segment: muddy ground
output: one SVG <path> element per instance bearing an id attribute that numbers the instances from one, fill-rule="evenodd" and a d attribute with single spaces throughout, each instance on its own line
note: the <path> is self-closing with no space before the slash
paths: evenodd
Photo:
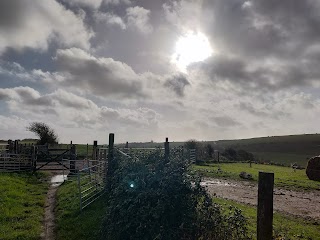
<path id="1" fill-rule="evenodd" d="M 313 191 L 294 191 L 277 188 L 275 188 L 274 193 L 274 209 L 281 212 L 288 214 L 305 218 L 311 218 L 316 220 L 320 220 L 320 191 L 315 190 Z M 238 202 L 247 204 L 255 206 L 257 203 L 258 188 L 256 183 L 244 181 L 237 181 L 222 179 L 210 179 L 206 178 L 208 179 L 204 179 L 202 185 L 206 187 L 209 193 L 225 199 L 233 200 Z"/>

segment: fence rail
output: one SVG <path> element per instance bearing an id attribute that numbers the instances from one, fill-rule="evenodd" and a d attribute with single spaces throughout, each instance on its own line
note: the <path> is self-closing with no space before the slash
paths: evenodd
<path id="1" fill-rule="evenodd" d="M 31 156 L 30 155 L 16 154 L 1 154 L 0 157 L 0 172 L 15 172 L 30 171 L 33 169 L 34 163 L 34 162 Z"/>

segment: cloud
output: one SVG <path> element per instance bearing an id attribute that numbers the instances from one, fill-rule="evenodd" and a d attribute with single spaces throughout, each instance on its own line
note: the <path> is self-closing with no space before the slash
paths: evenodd
<path id="1" fill-rule="evenodd" d="M 91 1 L 85 0 L 63 0 L 63 1 L 71 6 L 73 6 L 88 7 L 94 9 L 98 9 L 103 1 L 104 0 L 89 0 Z"/>
<path id="2" fill-rule="evenodd" d="M 182 74 L 178 74 L 169 77 L 164 84 L 164 86 L 175 92 L 178 97 L 183 97 L 184 95 L 184 90 L 186 86 L 190 85 L 190 84 L 186 77 Z"/>
<path id="3" fill-rule="evenodd" d="M 294 62 L 280 61 L 276 59 L 270 59 L 266 58 L 265 61 L 259 61 L 251 62 L 244 58 L 225 55 L 216 55 L 203 62 L 194 64 L 188 70 L 198 72 L 199 71 L 206 75 L 210 81 L 216 82 L 223 81 L 229 81 L 233 86 L 237 86 L 241 91 L 254 90 L 261 91 L 270 90 L 274 91 L 301 86 L 312 86 L 317 87 L 320 77 L 320 73 L 314 66 L 315 62 L 305 61 L 307 60 Z"/>
<path id="4" fill-rule="evenodd" d="M 0 54 L 3 53 L 6 49 L 11 48 L 18 50 L 22 50 L 26 48 L 31 48 L 43 50 L 47 50 L 50 42 L 54 41 L 61 46 L 76 46 L 85 49 L 89 49 L 90 45 L 89 41 L 93 34 L 84 24 L 81 18 L 76 15 L 71 11 L 66 9 L 64 6 L 53 0 L 44 1 L 38 0 L 33 1 L 27 0 L 4 0 L 0 2 Z"/>
<path id="5" fill-rule="evenodd" d="M 60 89 L 48 94 L 41 94 L 33 88 L 27 87 L 17 87 L 13 88 L 0 88 L 0 100 L 4 101 L 8 104 L 10 111 L 19 114 L 27 115 L 37 119 L 40 115 L 42 119 L 46 118 L 56 118 L 65 123 L 63 124 L 77 124 L 82 127 L 94 126 L 99 127 L 107 123 L 111 124 L 118 127 L 136 127 L 140 128 L 147 127 L 157 127 L 159 115 L 157 112 L 149 108 L 141 107 L 135 109 L 123 108 L 112 108 L 105 106 L 98 107 L 93 101 L 83 97 Z"/>
<path id="6" fill-rule="evenodd" d="M 218 127 L 228 128 L 230 127 L 234 127 L 242 124 L 240 124 L 240 123 L 228 116 L 216 116 L 218 117 L 213 117 L 212 120 L 216 123 Z"/>
<path id="7" fill-rule="evenodd" d="M 126 9 L 127 24 L 129 28 L 135 29 L 143 33 L 147 34 L 152 32 L 153 31 L 153 27 L 152 26 L 149 22 L 150 14 L 150 10 L 145 9 L 142 7 L 136 6 L 134 7 L 130 7 Z"/>
<path id="8" fill-rule="evenodd" d="M 55 59 L 61 78 L 61 83 L 69 87 L 73 86 L 84 91 L 101 96 L 118 96 L 126 98 L 139 97 L 145 96 L 142 87 L 143 87 L 139 75 L 135 73 L 131 67 L 124 63 L 116 61 L 111 58 L 97 58 L 78 48 L 73 48 L 69 49 L 58 49 Z"/>
<path id="9" fill-rule="evenodd" d="M 121 28 L 122 30 L 129 29 L 133 31 L 137 31 L 140 33 L 144 34 L 148 34 L 152 32 L 153 28 L 150 22 L 150 10 L 144 8 L 142 7 L 136 6 L 134 7 L 130 7 L 126 8 L 125 15 L 121 16 L 114 13 L 109 10 L 111 12 L 96 11 L 93 16 L 96 22 L 101 23 L 103 23 L 112 26 L 117 26 Z"/>
<path id="10" fill-rule="evenodd" d="M 257 91 L 277 91 L 283 89 L 307 86 L 319 87 L 320 73 L 317 66 L 320 62 L 319 45 L 318 41 L 320 34 L 320 3 L 314 0 L 296 1 L 287 0 L 283 1 L 271 1 L 259 0 L 255 1 L 233 0 L 226 1 L 222 0 L 206 0 L 202 1 L 190 0 L 172 1 L 163 5 L 163 10 L 167 21 L 173 28 L 181 32 L 191 30 L 203 32 L 209 38 L 214 53 L 213 57 L 202 63 L 195 64 L 188 69 L 199 67 L 208 80 L 216 83 L 220 81 L 229 82 L 231 87 L 238 88 L 243 92 L 249 89 Z"/>
<path id="11" fill-rule="evenodd" d="M 122 3 L 125 4 L 129 5 L 130 3 L 131 5 L 131 1 L 129 0 L 103 0 L 104 4 L 107 5 L 118 5 Z"/>
<path id="12" fill-rule="evenodd" d="M 112 26 L 113 25 L 120 27 L 123 31 L 124 30 L 127 28 L 126 24 L 123 19 L 119 16 L 112 13 L 96 12 L 95 11 L 94 18 L 95 18 L 97 22 L 104 23 L 105 23 Z"/>

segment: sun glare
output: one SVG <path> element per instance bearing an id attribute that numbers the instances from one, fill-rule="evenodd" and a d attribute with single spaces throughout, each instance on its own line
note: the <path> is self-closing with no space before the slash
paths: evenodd
<path id="1" fill-rule="evenodd" d="M 205 35 L 201 33 L 196 33 L 190 32 L 185 35 L 180 37 L 176 43 L 175 53 L 172 56 L 172 62 L 177 65 L 180 70 L 185 72 L 188 65 L 194 62 L 202 61 L 211 56 L 213 52 L 208 39 Z"/>

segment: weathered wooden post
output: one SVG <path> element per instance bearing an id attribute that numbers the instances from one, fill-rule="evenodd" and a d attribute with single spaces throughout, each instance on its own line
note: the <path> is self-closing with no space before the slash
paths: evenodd
<path id="1" fill-rule="evenodd" d="M 13 153 L 13 147 L 12 140 L 8 140 L 8 153 Z"/>
<path id="2" fill-rule="evenodd" d="M 113 176 L 115 169 L 116 165 L 115 167 L 114 150 L 114 133 L 110 133 L 109 136 L 108 154 L 107 161 L 107 168 L 106 175 L 107 173 L 106 180 L 107 178 L 106 186 L 110 191 L 111 187 L 111 180 Z"/>
<path id="3" fill-rule="evenodd" d="M 97 150 L 98 142 L 95 140 L 93 143 L 93 149 L 92 156 L 92 160 L 97 160 Z"/>
<path id="4" fill-rule="evenodd" d="M 36 170 L 37 164 L 36 153 L 36 149 L 34 145 L 32 145 L 31 148 L 31 157 L 32 171 L 35 172 Z"/>
<path id="5" fill-rule="evenodd" d="M 14 142 L 14 153 L 17 154 L 18 154 L 19 148 L 19 142 L 20 141 L 16 140 Z"/>
<path id="6" fill-rule="evenodd" d="M 169 157 L 170 153 L 169 146 L 168 138 L 166 138 L 166 142 L 164 143 L 165 153 L 165 163 L 168 163 L 169 161 Z"/>
<path id="7" fill-rule="evenodd" d="M 129 147 L 128 142 L 126 142 L 124 152 L 127 153 L 129 152 Z"/>
<path id="8" fill-rule="evenodd" d="M 69 155 L 70 161 L 70 171 L 71 173 L 75 173 L 76 171 L 75 163 L 76 157 L 76 147 L 75 145 L 71 145 L 70 152 L 70 157 Z"/>
<path id="9" fill-rule="evenodd" d="M 258 195 L 258 199 L 257 220 L 257 240 L 272 240 L 272 233 L 273 227 L 272 229 L 273 215 L 273 199 L 274 177 L 274 173 L 259 172 Z"/>
<path id="10" fill-rule="evenodd" d="M 89 147 L 89 146 L 87 142 L 86 151 L 86 157 L 88 160 Z"/>

